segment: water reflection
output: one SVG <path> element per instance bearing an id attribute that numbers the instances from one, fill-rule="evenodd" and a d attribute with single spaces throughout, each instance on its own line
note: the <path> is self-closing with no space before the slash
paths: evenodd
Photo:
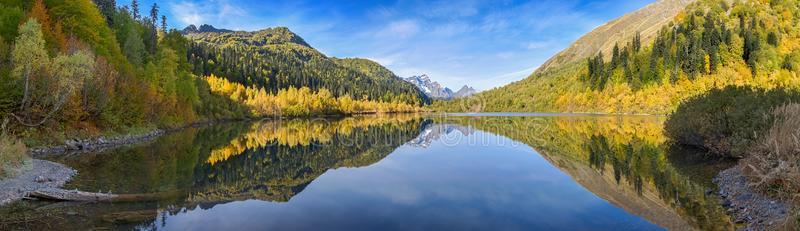
<path id="1" fill-rule="evenodd" d="M 684 161 L 670 161 L 674 159 L 685 160 L 685 156 L 697 156 L 685 150 L 672 148 L 667 144 L 662 132 L 663 118 L 657 117 L 638 117 L 582 116 L 584 117 L 466 117 L 441 119 L 447 122 L 470 126 L 489 131 L 523 142 L 535 149 L 557 167 L 572 176 L 574 180 L 601 197 L 631 213 L 639 215 L 658 225 L 674 230 L 696 229 L 707 230 L 732 230 L 733 225 L 723 209 L 718 203 L 716 195 L 706 193 L 713 189 L 711 181 L 712 174 L 707 174 L 701 177 L 683 175 L 687 172 L 678 170 L 688 164 L 694 164 L 692 171 L 715 172 L 730 165 L 730 163 L 697 164 Z"/>
<path id="2" fill-rule="evenodd" d="M 0 229 L 46 229 L 53 226 L 68 229 L 111 228 L 122 229 L 198 229 L 229 228 L 262 229 L 488 229 L 598 229 L 639 230 L 658 229 L 653 224 L 670 229 L 731 229 L 730 221 L 712 195 L 704 194 L 711 186 L 707 177 L 687 176 L 687 172 L 698 172 L 699 166 L 684 168 L 672 160 L 661 131 L 663 119 L 656 117 L 463 117 L 425 118 L 409 115 L 326 119 L 310 119 L 226 124 L 190 129 L 161 138 L 151 143 L 106 152 L 64 157 L 53 159 L 78 169 L 80 175 L 66 187 L 82 190 L 144 195 L 155 200 L 134 203 L 88 204 L 24 202 L 0 209 Z"/>

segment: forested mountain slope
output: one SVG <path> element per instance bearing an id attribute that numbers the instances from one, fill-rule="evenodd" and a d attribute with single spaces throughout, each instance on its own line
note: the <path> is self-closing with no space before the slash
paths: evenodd
<path id="1" fill-rule="evenodd" d="M 426 99 L 413 85 L 406 83 L 375 63 L 345 66 L 313 49 L 301 38 L 285 28 L 275 28 L 254 32 L 232 32 L 205 25 L 193 31 L 215 31 L 188 35 L 191 41 L 178 30 L 167 28 L 167 18 L 159 13 L 159 5 L 143 6 L 136 0 L 125 6 L 116 5 L 116 0 L 0 0 L 0 145 L 0 162 L 5 162 L 7 153 L 24 155 L 25 150 L 7 150 L 8 147 L 25 147 L 17 142 L 21 137 L 29 147 L 61 142 L 70 139 L 141 132 L 159 128 L 176 127 L 202 121 L 272 116 L 313 116 L 416 111 Z"/>
<path id="2" fill-rule="evenodd" d="M 490 111 L 535 111 L 666 114 L 674 111 L 678 104 L 686 99 L 714 89 L 731 85 L 750 86 L 766 89 L 778 88 L 797 89 L 800 85 L 800 78 L 796 75 L 800 69 L 800 4 L 797 0 L 749 1 L 701 0 L 689 5 L 675 17 L 675 21 L 661 29 L 651 43 L 644 43 L 638 35 L 628 42 L 616 44 L 612 49 L 610 58 L 605 58 L 604 53 L 598 53 L 593 57 L 570 63 L 555 69 L 535 73 L 526 79 L 461 100 L 448 103 L 438 102 L 433 108 L 449 111 L 479 110 Z"/>
<path id="3" fill-rule="evenodd" d="M 212 32 L 188 33 L 187 37 L 193 41 L 189 50 L 188 58 L 194 65 L 194 73 L 198 75 L 214 75 L 227 77 L 229 80 L 249 86 L 264 88 L 273 93 L 289 87 L 308 87 L 315 91 L 325 87 L 336 96 L 348 95 L 356 99 L 369 99 L 387 102 L 401 102 L 415 104 L 421 104 L 427 101 L 426 97 L 412 85 L 403 81 L 387 69 L 374 62 L 363 59 L 343 59 L 329 58 L 309 45 L 299 36 L 284 27 L 277 27 L 251 32 Z"/>
<path id="4" fill-rule="evenodd" d="M 618 43 L 623 44 L 632 40 L 639 32 L 642 42 L 648 43 L 652 41 L 658 34 L 662 27 L 672 22 L 674 17 L 688 5 L 697 0 L 659 0 L 654 3 L 648 5 L 641 9 L 606 23 L 586 34 L 579 39 L 569 47 L 552 57 L 538 68 L 536 72 L 541 72 L 554 69 L 569 63 L 582 60 L 595 55 L 599 52 L 606 54 L 606 58 L 610 58 L 613 47 Z"/>

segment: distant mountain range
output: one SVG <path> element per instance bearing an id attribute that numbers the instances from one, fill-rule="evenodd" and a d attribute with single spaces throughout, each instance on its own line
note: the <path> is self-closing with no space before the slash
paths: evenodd
<path id="1" fill-rule="evenodd" d="M 438 82 L 431 80 L 429 76 L 423 74 L 423 75 L 404 78 L 404 80 L 413 84 L 418 88 L 430 98 L 447 100 L 466 97 L 478 93 L 475 89 L 466 85 L 462 86 L 459 90 L 454 92 L 449 88 L 441 86 Z"/>
<path id="2" fill-rule="evenodd" d="M 233 32 L 232 30 L 222 29 L 218 29 L 212 26 L 213 25 L 203 24 L 198 28 L 194 25 L 190 25 L 185 28 L 181 31 L 183 34 L 198 33 L 214 32 L 219 33 Z"/>

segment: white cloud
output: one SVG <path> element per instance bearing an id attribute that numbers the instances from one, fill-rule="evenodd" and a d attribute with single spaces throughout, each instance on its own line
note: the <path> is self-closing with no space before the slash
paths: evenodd
<path id="1" fill-rule="evenodd" d="M 536 50 L 544 48 L 550 47 L 552 43 L 551 42 L 539 41 L 533 41 L 535 42 L 530 42 L 526 44 L 525 43 L 525 48 L 529 50 Z"/>
<path id="2" fill-rule="evenodd" d="M 400 20 L 394 21 L 389 23 L 385 28 L 377 32 L 376 35 L 379 37 L 388 37 L 403 38 L 407 38 L 411 37 L 415 35 L 420 31 L 420 27 L 418 23 L 414 20 Z"/>
<path id="3" fill-rule="evenodd" d="M 452 36 L 468 32 L 471 29 L 469 25 L 465 23 L 461 22 L 452 22 L 436 26 L 431 33 L 434 35 L 446 37 Z"/>
<path id="4" fill-rule="evenodd" d="M 503 52 L 496 54 L 497 57 L 501 59 L 510 59 L 516 57 L 516 54 L 514 52 L 506 51 L 507 52 Z"/>
<path id="5" fill-rule="evenodd" d="M 171 5 L 171 10 L 173 14 L 181 23 L 186 24 L 191 24 L 198 25 L 202 23 L 201 19 L 202 17 L 197 9 L 199 8 L 195 3 L 189 2 L 182 2 L 176 3 Z"/>
<path id="6" fill-rule="evenodd" d="M 452 1 L 447 1 L 439 0 L 441 1 L 430 2 L 426 2 L 417 6 L 419 12 L 423 15 L 427 17 L 457 18 L 462 17 L 468 17 L 473 16 L 479 13 L 479 8 L 481 4 L 479 1 L 471 0 L 462 0 L 455 3 Z"/>
<path id="7" fill-rule="evenodd" d="M 210 0 L 206 1 L 183 1 L 170 4 L 170 11 L 178 21 L 185 25 L 194 24 L 192 25 L 211 24 L 217 27 L 225 27 L 231 29 L 240 29 L 243 19 L 248 18 L 249 16 L 248 12 L 235 4 L 230 3 L 226 0 Z"/>

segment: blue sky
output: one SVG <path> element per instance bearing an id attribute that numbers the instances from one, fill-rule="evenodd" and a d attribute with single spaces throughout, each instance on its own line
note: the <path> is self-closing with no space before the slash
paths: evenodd
<path id="1" fill-rule="evenodd" d="M 468 0 L 452 1 L 430 0 L 374 0 L 311 1 L 303 0 L 276 1 L 234 0 L 140 0 L 144 12 L 149 12 L 149 6 L 157 2 L 172 27 L 182 28 L 190 24 L 210 24 L 220 28 L 249 31 L 278 26 L 287 26 L 316 48 L 329 56 L 369 58 L 383 64 L 402 77 L 425 74 L 446 86 L 457 89 L 466 83 L 480 90 L 491 89 L 526 77 L 549 57 L 566 47 L 582 35 L 605 22 L 642 7 L 655 0 L 542 0 L 526 1 L 504 0 Z M 118 0 L 118 5 L 128 5 L 131 0 Z"/>

